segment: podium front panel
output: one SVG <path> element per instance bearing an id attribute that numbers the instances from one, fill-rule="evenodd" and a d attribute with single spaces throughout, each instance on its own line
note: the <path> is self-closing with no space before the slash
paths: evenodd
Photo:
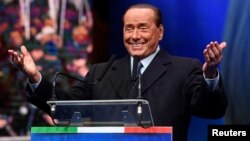
<path id="1" fill-rule="evenodd" d="M 31 132 L 31 141 L 56 141 L 54 140 L 63 141 L 80 141 L 78 140 L 85 141 L 83 140 L 90 141 L 118 141 L 116 140 L 123 141 L 172 141 L 172 127 L 152 127 L 148 128 L 136 127 L 32 127 Z"/>

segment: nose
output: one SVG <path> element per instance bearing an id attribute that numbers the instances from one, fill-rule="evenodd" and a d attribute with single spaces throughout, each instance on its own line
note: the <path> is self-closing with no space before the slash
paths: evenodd
<path id="1" fill-rule="evenodd" d="M 138 30 L 136 29 L 135 29 L 132 34 L 132 39 L 134 39 L 135 40 L 140 38 L 140 34 Z"/>

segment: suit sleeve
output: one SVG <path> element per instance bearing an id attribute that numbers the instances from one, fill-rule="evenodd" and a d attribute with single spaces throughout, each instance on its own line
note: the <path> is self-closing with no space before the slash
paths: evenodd
<path id="1" fill-rule="evenodd" d="M 52 95 L 52 83 L 43 78 L 40 83 L 39 86 L 35 89 L 34 93 L 32 90 L 30 86 L 30 85 L 27 84 L 26 87 L 27 92 L 28 92 L 26 97 L 29 102 L 35 105 L 39 108 L 43 110 L 45 112 L 49 114 L 51 114 L 50 111 L 50 107 L 47 103 L 47 101 L 51 99 Z M 73 84 L 70 88 L 65 91 L 64 91 L 59 85 L 55 92 L 57 100 L 84 100 L 91 99 L 91 89 L 89 85 L 88 84 L 87 80 L 85 80 L 85 83 L 80 82 Z"/>
<path id="2" fill-rule="evenodd" d="M 214 119 L 223 117 L 225 113 L 227 105 L 228 104 L 223 85 L 222 78 L 221 76 L 218 84 L 216 89 L 214 90 L 211 89 L 206 82 L 203 76 L 203 73 L 201 69 L 201 65 L 199 61 L 194 61 L 191 65 L 190 73 L 187 75 L 186 84 L 187 93 L 191 96 L 191 102 L 192 114 L 199 117 L 206 118 L 210 118 Z"/>

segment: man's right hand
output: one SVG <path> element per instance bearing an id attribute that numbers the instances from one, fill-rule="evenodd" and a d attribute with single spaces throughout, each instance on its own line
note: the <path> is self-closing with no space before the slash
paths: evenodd
<path id="1" fill-rule="evenodd" d="M 27 50 L 25 46 L 21 46 L 21 53 L 19 53 L 16 51 L 12 50 L 8 50 L 9 55 L 12 62 L 15 65 L 25 74 L 26 74 L 29 79 L 30 82 L 33 83 L 38 83 L 41 79 L 41 74 L 37 68 L 34 61 L 31 56 Z"/>

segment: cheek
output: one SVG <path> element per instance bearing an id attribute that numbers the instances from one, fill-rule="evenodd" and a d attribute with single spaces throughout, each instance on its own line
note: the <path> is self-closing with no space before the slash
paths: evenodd
<path id="1" fill-rule="evenodd" d="M 124 42 L 124 46 L 128 53 L 131 53 L 131 49 L 127 43 L 126 42 L 125 40 Z"/>
<path id="2" fill-rule="evenodd" d="M 128 39 L 129 41 L 129 36 L 127 34 L 123 34 L 123 40 L 125 43 Z"/>
<path id="3" fill-rule="evenodd" d="M 152 47 L 148 47 L 144 49 L 144 54 L 148 54 L 147 55 L 152 53 L 150 52 L 154 52 L 152 50 L 154 49 Z"/>
<path id="4" fill-rule="evenodd" d="M 152 47 L 154 47 L 158 45 L 159 41 L 159 36 L 154 36 L 151 40 L 150 42 Z"/>
<path id="5" fill-rule="evenodd" d="M 123 40 L 123 44 L 124 44 L 126 49 L 130 48 L 129 47 L 129 45 L 128 41 L 129 43 L 129 38 L 124 37 Z"/>
<path id="6" fill-rule="evenodd" d="M 146 52 L 150 54 L 151 53 L 155 51 L 158 45 L 158 42 L 152 41 L 150 42 L 149 43 L 147 49 L 146 47 Z"/>

